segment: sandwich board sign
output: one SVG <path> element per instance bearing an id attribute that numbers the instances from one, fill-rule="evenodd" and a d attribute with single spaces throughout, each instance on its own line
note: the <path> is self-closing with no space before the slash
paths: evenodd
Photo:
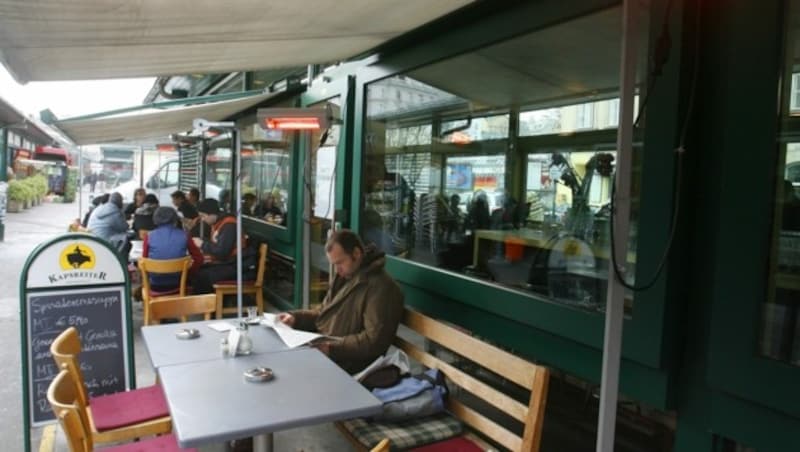
<path id="1" fill-rule="evenodd" d="M 21 344 L 25 449 L 30 452 L 30 428 L 54 422 L 55 418 L 47 399 L 47 389 L 59 371 L 50 352 L 50 346 L 55 338 L 70 326 L 78 330 L 81 341 L 80 366 L 88 393 L 93 397 L 135 388 L 135 369 L 132 362 L 133 350 L 129 281 L 126 266 L 107 242 L 89 234 L 73 233 L 60 236 L 38 246 L 27 259 L 20 278 L 20 294 Z"/>

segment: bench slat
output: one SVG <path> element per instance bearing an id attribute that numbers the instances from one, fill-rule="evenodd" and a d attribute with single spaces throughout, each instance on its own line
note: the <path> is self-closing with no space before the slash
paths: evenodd
<path id="1" fill-rule="evenodd" d="M 458 386 L 477 396 L 523 423 L 528 419 L 528 407 L 520 403 L 503 393 L 491 387 L 458 369 L 434 356 L 422 350 L 401 338 L 397 338 L 395 344 L 409 355 L 413 359 L 430 368 L 436 368 L 440 370 L 452 381 Z"/>
<path id="2" fill-rule="evenodd" d="M 457 417 L 469 425 L 503 446 L 513 451 L 520 451 L 522 446 L 522 439 L 511 432 L 492 421 L 458 401 L 452 398 L 448 400 L 448 409 Z"/>
<path id="3" fill-rule="evenodd" d="M 506 378 L 527 389 L 531 389 L 539 367 L 525 360 L 479 340 L 456 329 L 417 312 L 406 309 L 404 324 L 423 336 L 436 342 L 458 354 L 466 357 L 486 368 Z"/>
<path id="4" fill-rule="evenodd" d="M 538 452 L 540 447 L 545 408 L 548 391 L 549 377 L 549 369 L 543 367 L 540 372 L 537 372 L 532 391 L 528 414 L 528 418 L 525 421 L 525 430 L 523 434 L 523 451 Z"/>

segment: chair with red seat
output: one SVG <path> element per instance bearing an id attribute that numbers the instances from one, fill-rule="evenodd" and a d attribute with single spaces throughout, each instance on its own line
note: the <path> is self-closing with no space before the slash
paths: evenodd
<path id="1" fill-rule="evenodd" d="M 190 268 L 192 264 L 192 259 L 190 255 L 185 257 L 174 259 L 161 259 L 141 258 L 138 263 L 142 279 L 142 296 L 144 316 L 144 325 L 150 325 L 150 305 L 152 301 L 161 297 L 174 296 L 184 297 L 187 293 L 187 281 Z M 174 289 L 167 291 L 154 291 L 151 286 L 149 274 L 175 274 L 180 273 L 180 281 L 179 286 Z"/>
<path id="2" fill-rule="evenodd" d="M 64 431 L 69 448 L 71 452 L 93 452 L 96 439 L 91 427 L 91 417 L 86 409 L 86 406 L 81 403 L 79 393 L 79 384 L 72 376 L 68 370 L 64 369 L 57 375 L 48 388 L 47 398 Z M 177 451 L 192 452 L 197 449 L 181 449 L 172 433 L 166 435 L 102 449 L 107 452 L 146 452 L 155 451 L 166 452 Z"/>
<path id="3" fill-rule="evenodd" d="M 95 397 L 91 397 L 87 394 L 78 356 L 81 350 L 80 337 L 76 328 L 70 327 L 59 335 L 52 343 L 50 350 L 59 369 L 69 372 L 71 380 L 76 382 L 76 399 L 86 412 L 85 422 L 94 442 L 101 443 L 116 442 L 171 432 L 172 427 L 167 404 L 161 387 L 156 385 L 139 389 Z"/>
<path id="4" fill-rule="evenodd" d="M 263 283 L 266 266 L 268 246 L 265 242 L 259 246 L 259 255 L 257 268 L 256 279 L 254 280 L 243 281 L 242 288 L 242 294 L 247 294 L 254 295 L 259 316 L 264 312 L 264 306 Z M 215 290 L 217 307 L 216 312 L 216 318 L 221 319 L 224 314 L 233 313 L 237 313 L 237 307 L 224 307 L 223 302 L 225 295 L 235 295 L 237 292 L 237 285 L 235 280 L 233 281 L 220 281 L 213 286 Z"/>

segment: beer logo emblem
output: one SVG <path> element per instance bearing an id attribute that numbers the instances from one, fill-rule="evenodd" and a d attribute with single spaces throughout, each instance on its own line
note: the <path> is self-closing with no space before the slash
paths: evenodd
<path id="1" fill-rule="evenodd" d="M 94 252 L 89 246 L 84 243 L 79 243 L 67 246 L 60 254 L 60 265 L 63 270 L 78 269 L 91 269 L 95 267 L 96 260 Z"/>

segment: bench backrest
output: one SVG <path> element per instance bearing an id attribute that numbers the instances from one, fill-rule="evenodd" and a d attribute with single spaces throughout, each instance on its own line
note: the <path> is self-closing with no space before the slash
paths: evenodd
<path id="1" fill-rule="evenodd" d="M 440 369 L 453 383 L 524 424 L 523 435 L 519 436 L 474 410 L 452 397 L 448 398 L 448 409 L 452 414 L 471 427 L 512 451 L 539 451 L 546 402 L 549 373 L 547 368 L 539 366 L 475 338 L 459 330 L 410 309 L 406 309 L 403 324 L 418 334 L 530 391 L 529 404 L 523 404 L 400 337 L 396 338 L 396 345 L 414 359 L 427 367 Z"/>

